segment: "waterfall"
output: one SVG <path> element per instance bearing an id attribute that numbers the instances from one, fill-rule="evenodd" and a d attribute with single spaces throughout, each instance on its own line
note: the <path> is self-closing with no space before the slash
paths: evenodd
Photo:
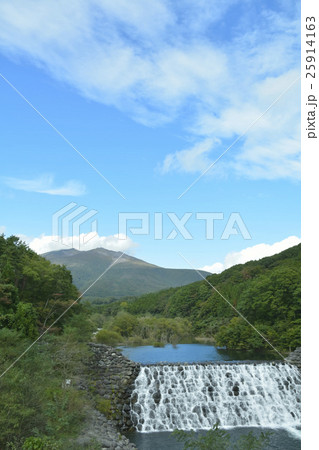
<path id="1" fill-rule="evenodd" d="M 300 426 L 300 372 L 296 367 L 286 364 L 259 363 L 261 364 L 227 364 L 187 365 L 163 365 L 142 367 L 136 380 L 131 399 L 131 418 L 136 429 L 141 432 L 170 431 L 177 429 L 210 429 L 217 422 L 223 427 L 250 426 L 296 428 Z"/>

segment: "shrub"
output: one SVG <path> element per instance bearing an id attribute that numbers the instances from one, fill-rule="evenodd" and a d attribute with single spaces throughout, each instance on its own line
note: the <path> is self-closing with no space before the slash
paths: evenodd
<path id="1" fill-rule="evenodd" d="M 57 442 L 45 437 L 44 438 L 40 437 L 30 437 L 25 440 L 25 441 L 22 447 L 22 450 L 58 450 L 62 449 L 61 445 Z"/>
<path id="2" fill-rule="evenodd" d="M 126 337 L 130 337 L 131 336 L 138 325 L 138 321 L 136 317 L 124 311 L 120 311 L 114 319 L 113 324 L 114 329 L 118 329 L 122 336 Z"/>
<path id="3" fill-rule="evenodd" d="M 138 336 L 133 336 L 129 338 L 128 339 L 126 345 L 136 346 L 140 346 L 145 345 L 145 341 L 140 337 Z"/>
<path id="4" fill-rule="evenodd" d="M 96 341 L 100 343 L 105 344 L 114 345 L 122 341 L 122 338 L 120 334 L 114 331 L 104 330 L 104 329 L 99 331 L 96 335 Z"/>
<path id="5" fill-rule="evenodd" d="M 153 345 L 153 347 L 159 348 L 160 347 L 165 347 L 165 344 L 161 342 L 154 342 Z"/>
<path id="6" fill-rule="evenodd" d="M 110 399 L 101 399 L 97 401 L 96 408 L 98 411 L 105 415 L 105 417 L 110 418 L 108 419 L 112 418 L 112 414 L 113 412 Z"/>

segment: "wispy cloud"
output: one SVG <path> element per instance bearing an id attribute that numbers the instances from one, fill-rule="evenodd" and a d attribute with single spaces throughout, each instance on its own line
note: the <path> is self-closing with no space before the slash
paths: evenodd
<path id="1" fill-rule="evenodd" d="M 299 84 L 297 71 L 293 70 L 279 77 L 266 80 L 253 87 L 254 94 L 250 100 L 242 100 L 241 104 L 234 103 L 221 111 L 219 116 L 211 115 L 207 113 L 200 115 L 192 130 L 203 139 L 195 144 L 192 148 L 180 151 L 167 155 L 162 165 L 162 169 L 164 173 L 175 170 L 191 173 L 205 171 L 238 137 L 242 136 L 240 140 L 221 161 L 217 167 L 217 173 L 226 168 L 236 174 L 255 179 L 300 178 L 300 135 L 299 112 Z M 216 166 L 207 174 L 216 176 Z M 278 103 L 273 106 L 264 114 L 268 107 L 279 98 Z M 280 97 L 288 85 L 292 85 L 290 90 Z"/>
<path id="2" fill-rule="evenodd" d="M 244 249 L 238 252 L 232 252 L 227 254 L 225 258 L 223 263 L 219 262 L 214 263 L 211 265 L 207 265 L 199 269 L 204 270 L 213 273 L 219 273 L 237 264 L 243 264 L 247 262 L 252 260 L 256 260 L 279 253 L 287 249 L 300 243 L 301 239 L 295 236 L 291 236 L 281 241 L 277 242 L 273 244 L 259 244 Z"/>
<path id="3" fill-rule="evenodd" d="M 69 180 L 64 184 L 59 186 L 54 183 L 54 177 L 51 175 L 43 175 L 33 179 L 22 179 L 11 177 L 3 177 L 2 179 L 5 184 L 9 187 L 13 189 L 29 192 L 43 193 L 44 194 L 66 196 L 78 196 L 83 195 L 86 191 L 85 185 L 79 181 L 73 180 Z"/>
<path id="4" fill-rule="evenodd" d="M 145 125 L 160 125 L 182 116 L 185 124 L 185 132 L 194 144 L 193 150 L 189 148 L 167 156 L 162 164 L 163 172 L 173 171 L 200 172 L 204 164 L 212 159 L 212 152 L 224 149 L 231 140 L 242 133 L 247 123 L 255 119 L 299 72 L 299 17 L 298 2 L 290 0 L 271 6 L 266 3 L 257 7 L 253 0 L 220 2 L 216 0 L 182 1 L 165 0 L 141 1 L 122 0 L 107 2 L 101 0 L 41 2 L 31 0 L 26 4 L 13 0 L 3 0 L 0 4 L 0 48 L 6 54 L 27 56 L 38 66 L 47 70 L 56 79 L 65 81 L 77 89 L 83 96 L 119 109 Z M 236 147 L 226 165 L 227 170 L 242 176 L 258 178 L 297 178 L 299 170 L 299 90 L 297 86 L 275 106 L 272 110 Z M 208 142 L 214 143 L 209 150 Z"/>
<path id="5" fill-rule="evenodd" d="M 208 156 L 212 149 L 214 144 L 214 140 L 208 138 L 196 144 L 190 148 L 172 154 L 168 154 L 165 159 L 161 168 L 161 171 L 164 173 L 174 170 L 192 173 L 200 171 L 205 170 L 210 163 Z"/>

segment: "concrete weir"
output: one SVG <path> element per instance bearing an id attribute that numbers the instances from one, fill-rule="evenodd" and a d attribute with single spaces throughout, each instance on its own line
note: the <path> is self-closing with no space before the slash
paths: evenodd
<path id="1" fill-rule="evenodd" d="M 176 429 L 193 430 L 210 430 L 217 422 L 222 427 L 241 427 L 245 426 L 270 428 L 277 427 L 298 429 L 300 425 L 300 373 L 297 367 L 287 363 L 273 363 L 265 362 L 252 364 L 247 362 L 238 364 L 227 363 L 219 364 L 175 364 L 143 366 L 135 382 L 135 386 L 131 400 L 131 417 L 137 431 L 144 432 L 172 431 Z"/>

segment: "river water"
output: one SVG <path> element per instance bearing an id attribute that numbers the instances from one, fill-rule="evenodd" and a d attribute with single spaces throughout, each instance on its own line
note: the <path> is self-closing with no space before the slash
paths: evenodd
<path id="1" fill-rule="evenodd" d="M 161 362 L 167 362 L 172 363 L 177 362 L 182 363 L 184 362 L 189 363 L 213 361 L 232 361 L 273 360 L 279 357 L 278 355 L 265 352 L 255 352 L 231 351 L 209 345 L 199 344 L 179 344 L 175 346 L 168 344 L 165 347 L 159 348 L 151 346 L 124 347 L 124 346 L 119 347 L 122 351 L 123 355 L 132 360 L 144 364 L 155 364 Z"/>

